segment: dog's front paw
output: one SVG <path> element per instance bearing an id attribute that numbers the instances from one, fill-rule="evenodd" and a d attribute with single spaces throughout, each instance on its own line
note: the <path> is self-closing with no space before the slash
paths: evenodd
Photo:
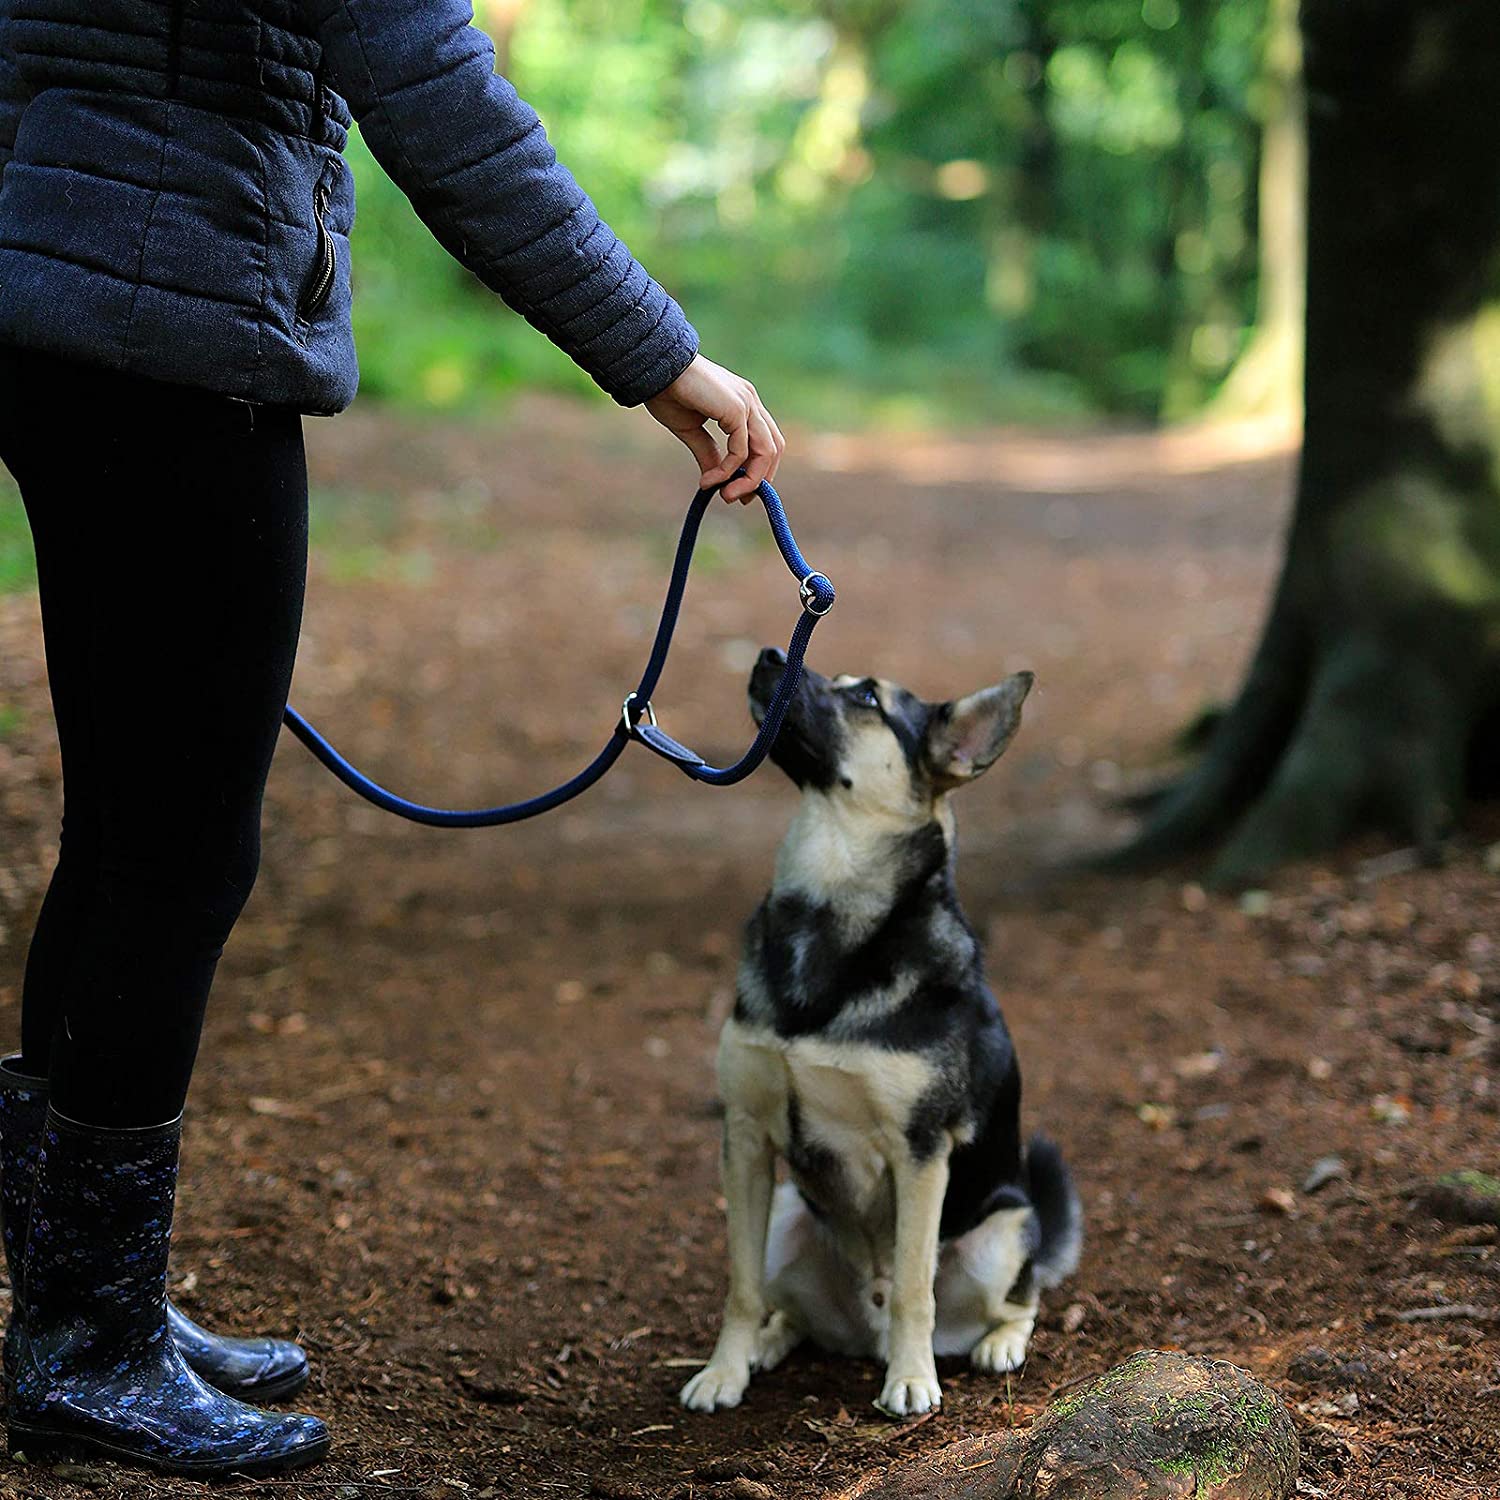
<path id="1" fill-rule="evenodd" d="M 975 1345 L 970 1355 L 971 1364 L 977 1370 L 992 1373 L 1005 1373 L 1019 1370 L 1026 1361 L 1031 1327 L 1028 1323 L 1000 1324 Z"/>
<path id="2" fill-rule="evenodd" d="M 740 1403 L 749 1381 L 750 1374 L 748 1363 L 736 1366 L 711 1362 L 695 1375 L 683 1388 L 680 1395 L 681 1404 L 690 1410 L 708 1412 L 735 1407 Z"/>
<path id="3" fill-rule="evenodd" d="M 935 1373 L 906 1376 L 888 1375 L 884 1388 L 875 1405 L 889 1415 L 899 1417 L 922 1414 L 941 1406 L 941 1391 Z"/>

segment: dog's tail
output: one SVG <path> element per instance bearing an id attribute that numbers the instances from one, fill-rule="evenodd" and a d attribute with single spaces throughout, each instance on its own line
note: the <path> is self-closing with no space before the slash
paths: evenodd
<path id="1" fill-rule="evenodd" d="M 1069 1170 L 1057 1145 L 1044 1135 L 1036 1134 L 1028 1141 L 1025 1164 L 1027 1192 L 1038 1224 L 1039 1242 L 1033 1257 L 1033 1272 L 1037 1283 L 1044 1288 L 1055 1287 L 1075 1271 L 1079 1262 L 1083 1238 L 1083 1217 L 1081 1205 Z"/>

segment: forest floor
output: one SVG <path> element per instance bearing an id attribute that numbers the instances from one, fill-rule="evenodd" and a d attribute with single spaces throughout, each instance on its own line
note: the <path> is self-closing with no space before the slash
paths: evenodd
<path id="1" fill-rule="evenodd" d="M 560 813 L 507 831 L 434 833 L 359 804 L 285 738 L 272 777 L 262 880 L 222 967 L 190 1110 L 173 1282 L 181 1305 L 214 1326 L 296 1333 L 317 1371 L 302 1403 L 334 1428 L 332 1459 L 292 1482 L 218 1487 L 321 1500 L 382 1496 L 816 1497 L 956 1436 L 1030 1421 L 1052 1395 L 1145 1345 L 1199 1351 L 1246 1365 L 1285 1396 L 1301 1433 L 1305 1495 L 1469 1498 L 1500 1494 L 1500 1247 L 1495 1230 L 1446 1227 L 1413 1205 L 1416 1184 L 1447 1168 L 1500 1166 L 1500 947 L 1495 930 L 1500 819 L 1478 813 L 1444 869 L 1417 869 L 1377 840 L 1242 899 L 1203 894 L 1189 869 L 1129 880 L 1079 874 L 1068 861 L 1119 836 L 1118 794 L 1165 762 L 1178 728 L 1234 685 L 1261 619 L 1289 494 L 1292 457 L 1255 433 L 1054 437 L 998 432 L 950 438 L 799 436 L 781 482 L 804 551 L 838 583 L 840 603 L 813 643 L 816 666 L 889 676 L 933 697 L 970 690 L 1022 665 L 1040 674 L 1017 745 L 959 805 L 961 889 L 1021 1053 L 1028 1125 L 1046 1127 L 1071 1154 L 1087 1209 L 1089 1242 L 1077 1277 L 1047 1301 L 1025 1372 L 1006 1382 L 945 1361 L 942 1414 L 905 1425 L 878 1416 L 876 1368 L 799 1352 L 725 1415 L 688 1415 L 676 1391 L 712 1345 L 726 1274 L 711 1055 L 731 994 L 740 926 L 762 894 L 795 794 L 770 767 L 737 791 L 704 789 L 634 749 L 604 785 Z M 687 458 L 637 414 L 536 401 L 495 418 L 416 422 L 371 409 L 309 426 L 316 500 L 313 582 L 294 702 L 388 784 L 451 805 L 509 800 L 560 781 L 602 742 L 643 659 L 691 476 Z M 674 659 L 656 702 L 666 727 L 713 758 L 749 737 L 743 682 L 758 646 L 787 639 L 796 596 L 755 512 L 713 512 Z M 15 1037 L 24 939 L 50 865 L 59 791 L 33 596 L 0 598 L 0 1028 Z M 99 1464 L 53 1472 L 0 1461 L 0 1496 L 146 1496 L 197 1491 Z M 1342 1168 L 1319 1192 L 1303 1184 L 1325 1156 Z"/>

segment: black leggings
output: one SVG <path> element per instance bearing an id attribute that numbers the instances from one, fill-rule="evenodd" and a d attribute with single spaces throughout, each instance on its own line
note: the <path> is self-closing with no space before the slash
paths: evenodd
<path id="1" fill-rule="evenodd" d="M 31 942 L 22 997 L 22 1067 L 51 1077 L 53 1101 L 63 1113 L 96 1125 L 149 1125 L 173 1118 L 185 1100 L 215 966 L 257 876 L 262 795 L 292 674 L 305 583 L 307 490 L 300 416 L 29 353 L 0 348 L 0 457 L 20 487 L 35 543 L 47 666 L 62 755 L 64 807 L 60 857 Z"/>

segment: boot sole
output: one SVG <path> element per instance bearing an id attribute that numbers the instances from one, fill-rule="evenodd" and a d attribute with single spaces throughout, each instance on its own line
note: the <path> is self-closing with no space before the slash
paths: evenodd
<path id="1" fill-rule="evenodd" d="M 150 1456 L 92 1437 L 60 1433 L 13 1423 L 8 1426 L 8 1448 L 12 1457 L 23 1455 L 30 1464 L 100 1456 L 165 1475 L 205 1479 L 235 1476 L 260 1477 L 279 1474 L 318 1463 L 328 1454 L 332 1441 L 326 1437 L 289 1452 L 236 1462 L 209 1459 L 180 1461 Z"/>

